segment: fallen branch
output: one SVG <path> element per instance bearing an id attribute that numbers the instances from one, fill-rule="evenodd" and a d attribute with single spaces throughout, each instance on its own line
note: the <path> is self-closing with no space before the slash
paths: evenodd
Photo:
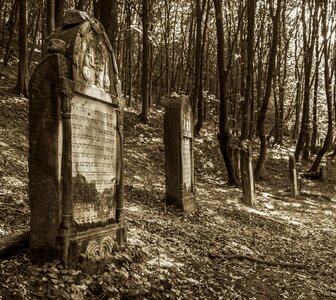
<path id="1" fill-rule="evenodd" d="M 15 235 L 15 234 L 10 236 L 4 237 L 0 239 L 0 257 L 2 258 L 10 256 L 14 254 L 18 251 L 29 247 L 30 232 L 31 231 L 27 230 L 23 232 Z"/>
<path id="2" fill-rule="evenodd" d="M 269 266 L 273 266 L 277 267 L 278 266 L 288 268 L 296 268 L 300 269 L 305 268 L 308 266 L 304 264 L 293 263 L 281 262 L 276 262 L 268 260 L 264 260 L 256 258 L 251 256 L 245 255 L 219 255 L 209 254 L 209 258 L 219 258 L 229 260 L 247 260 L 249 261 L 267 265 Z"/>

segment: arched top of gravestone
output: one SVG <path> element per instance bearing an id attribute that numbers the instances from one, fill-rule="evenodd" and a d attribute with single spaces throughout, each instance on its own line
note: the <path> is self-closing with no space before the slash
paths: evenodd
<path id="1" fill-rule="evenodd" d="M 106 92 L 115 96 L 120 96 L 120 85 L 118 75 L 118 71 L 112 46 L 111 45 L 102 25 L 95 19 L 90 18 L 85 12 L 76 10 L 68 10 L 63 17 L 63 25 L 54 31 L 48 38 L 49 41 L 54 40 L 61 40 L 65 42 L 66 46 L 66 51 L 65 55 L 69 61 L 71 66 L 71 79 L 80 84 L 96 87 Z"/>
<path id="2" fill-rule="evenodd" d="M 178 97 L 172 97 L 167 101 L 165 109 L 166 111 L 166 122 L 170 122 L 173 126 L 177 126 L 181 132 L 184 136 L 193 138 L 192 111 L 191 105 L 188 97 L 184 95 Z M 178 122 L 176 122 L 176 118 L 178 118 Z"/>

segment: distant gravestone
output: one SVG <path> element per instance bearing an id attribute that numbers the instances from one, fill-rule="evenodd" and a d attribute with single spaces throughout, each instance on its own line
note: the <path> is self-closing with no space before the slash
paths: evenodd
<path id="1" fill-rule="evenodd" d="M 296 162 L 295 157 L 291 155 L 290 157 L 289 155 L 289 171 L 291 196 L 293 197 L 297 197 L 299 195 L 298 182 L 297 177 Z"/>
<path id="2" fill-rule="evenodd" d="M 47 261 L 55 258 L 62 259 L 66 265 L 74 265 L 80 257 L 102 257 L 111 252 L 115 244 L 121 244 L 125 239 L 125 229 L 123 213 L 123 177 L 122 170 L 123 108 L 120 92 L 120 84 L 113 51 L 101 24 L 97 20 L 92 20 L 83 12 L 71 10 L 65 14 L 63 26 L 52 33 L 48 43 L 48 54 L 36 68 L 30 80 L 29 91 L 29 194 L 31 213 L 31 235 L 30 248 L 33 261 Z"/>
<path id="3" fill-rule="evenodd" d="M 193 137 L 193 121 L 192 110 L 187 96 L 181 96 L 183 97 L 169 99 L 165 109 L 164 124 L 165 163 L 166 175 L 166 201 L 167 205 L 173 205 L 187 212 L 195 210 L 196 206 L 195 198 L 194 175 Z"/>
<path id="4" fill-rule="evenodd" d="M 253 151 L 251 143 L 248 143 L 246 148 L 245 150 L 247 153 L 247 172 L 245 176 L 242 176 L 242 180 L 244 180 L 243 187 L 243 202 L 248 205 L 252 207 L 254 206 L 256 202 L 255 189 L 255 185 L 253 167 Z"/>

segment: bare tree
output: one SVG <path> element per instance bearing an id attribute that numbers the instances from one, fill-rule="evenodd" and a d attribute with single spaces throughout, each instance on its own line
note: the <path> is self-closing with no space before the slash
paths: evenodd
<path id="1" fill-rule="evenodd" d="M 143 37 L 142 44 L 143 42 L 142 57 L 142 110 L 140 116 L 140 121 L 144 123 L 148 123 L 148 117 L 150 102 L 150 46 L 149 37 L 150 15 L 150 0 L 142 0 L 142 15 L 143 33 Z"/>
<path id="2" fill-rule="evenodd" d="M 218 68 L 219 84 L 220 96 L 219 129 L 219 135 L 218 135 L 220 146 L 221 152 L 223 156 L 227 171 L 229 185 L 237 185 L 239 184 L 236 172 L 234 167 L 233 160 L 231 144 L 232 144 L 232 136 L 230 131 L 229 122 L 228 100 L 227 97 L 228 71 L 225 65 L 224 48 L 225 50 L 224 31 L 223 15 L 222 4 L 222 0 L 213 0 L 216 16 L 217 42 L 217 60 Z M 228 69 L 231 65 L 231 57 L 228 65 Z"/>
<path id="3" fill-rule="evenodd" d="M 19 0 L 19 25 L 20 23 L 19 32 L 19 58 L 18 75 L 17 84 L 15 89 L 19 94 L 23 94 L 27 97 L 28 73 L 28 59 L 27 25 L 27 0 Z"/>
<path id="4" fill-rule="evenodd" d="M 318 24 L 318 0 L 314 0 L 316 5 L 309 5 L 310 13 L 313 20 L 312 23 L 308 20 L 309 29 L 312 25 L 312 29 L 313 30 L 308 30 L 307 26 L 306 9 L 306 0 L 302 0 L 302 13 L 303 41 L 303 49 L 304 53 L 303 57 L 304 75 L 304 85 L 303 108 L 302 114 L 301 127 L 300 132 L 296 147 L 295 154 L 295 158 L 298 162 L 301 152 L 304 151 L 303 159 L 308 159 L 309 155 L 309 144 L 310 140 L 309 135 L 309 119 L 310 105 L 311 75 L 312 71 L 313 57 L 315 41 L 317 36 Z"/>
<path id="5" fill-rule="evenodd" d="M 328 113 L 328 127 L 326 137 L 323 146 L 318 153 L 312 166 L 310 171 L 315 172 L 318 168 L 321 161 L 325 153 L 330 149 L 332 141 L 333 129 L 333 105 L 331 84 L 332 82 L 332 78 L 329 65 L 330 63 L 330 37 L 327 36 L 328 30 L 327 22 L 328 10 L 328 0 L 323 0 L 321 4 L 322 12 L 321 10 L 322 20 L 322 29 L 323 45 L 324 67 L 324 80 L 326 96 L 327 105 Z"/>
<path id="6" fill-rule="evenodd" d="M 272 36 L 272 42 L 270 52 L 267 75 L 265 95 L 264 95 L 261 108 L 259 113 L 258 124 L 258 133 L 260 141 L 260 150 L 258 159 L 256 165 L 255 170 L 255 174 L 256 180 L 262 179 L 262 170 L 264 162 L 266 157 L 267 147 L 265 129 L 265 121 L 272 89 L 272 83 L 274 76 L 275 67 L 275 63 L 277 51 L 279 32 L 279 25 L 281 13 L 282 4 L 282 0 L 278 0 L 276 10 L 274 13 L 274 6 L 273 0 L 269 0 L 269 4 L 271 17 L 273 25 Z"/>

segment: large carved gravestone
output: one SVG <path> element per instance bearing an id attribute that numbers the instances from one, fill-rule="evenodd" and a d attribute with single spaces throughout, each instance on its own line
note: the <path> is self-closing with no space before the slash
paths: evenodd
<path id="1" fill-rule="evenodd" d="M 49 38 L 47 55 L 37 67 L 31 78 L 29 88 L 29 193 L 31 212 L 31 237 L 30 246 L 32 258 L 38 262 L 60 257 L 67 265 L 74 265 L 80 257 L 104 257 L 115 245 L 123 242 L 125 238 L 123 212 L 122 138 L 123 119 L 122 104 L 117 69 L 112 48 L 100 23 L 90 19 L 85 13 L 77 11 L 68 11 L 64 18 L 64 25 L 55 31 Z"/>
<path id="2" fill-rule="evenodd" d="M 165 108 L 164 125 L 165 162 L 166 176 L 166 203 L 180 208 L 184 211 L 193 211 L 196 207 L 195 198 L 194 175 L 193 139 L 193 120 L 192 111 L 188 97 L 183 96 L 179 98 L 170 98 Z"/>

